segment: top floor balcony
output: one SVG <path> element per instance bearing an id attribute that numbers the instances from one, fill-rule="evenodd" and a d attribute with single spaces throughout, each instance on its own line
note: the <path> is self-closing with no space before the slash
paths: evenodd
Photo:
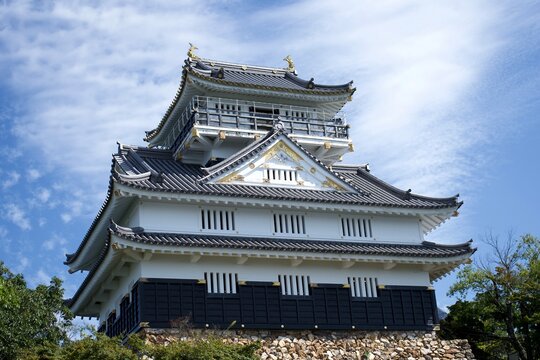
<path id="1" fill-rule="evenodd" d="M 282 123 L 286 131 L 292 134 L 311 137 L 319 137 L 339 139 L 345 140 L 349 138 L 349 128 L 342 113 L 335 114 L 317 110 L 312 108 L 282 104 L 258 102 L 214 97 L 194 96 L 191 100 L 178 121 L 169 133 L 165 141 L 165 147 L 174 148 L 181 143 L 194 125 L 251 132 L 265 132 L 273 128 L 278 122 Z"/>
<path id="2" fill-rule="evenodd" d="M 272 129 L 276 123 L 281 122 L 289 133 L 293 134 L 348 139 L 348 126 L 342 113 L 334 114 L 327 113 L 311 108 L 280 104 L 258 102 L 220 98 L 196 96 L 192 102 L 193 109 L 197 112 L 197 121 L 199 125 L 266 131 Z"/>

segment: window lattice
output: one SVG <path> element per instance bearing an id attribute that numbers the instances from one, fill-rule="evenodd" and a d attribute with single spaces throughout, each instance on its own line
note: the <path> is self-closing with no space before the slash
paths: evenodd
<path id="1" fill-rule="evenodd" d="M 283 295 L 306 296 L 310 295 L 309 291 L 309 287 L 310 281 L 309 276 L 301 275 L 278 275 L 279 283 L 280 281 L 281 293 Z"/>
<path id="2" fill-rule="evenodd" d="M 367 218 L 345 217 L 341 217 L 341 229 L 343 237 L 362 238 L 373 238 L 371 219 Z"/>
<path id="3" fill-rule="evenodd" d="M 291 183 L 296 184 L 298 181 L 298 174 L 297 170 L 283 169 L 275 169 L 269 168 L 264 170 L 264 177 L 271 183 Z"/>
<path id="4" fill-rule="evenodd" d="M 367 298 L 377 297 L 377 292 L 378 282 L 377 278 L 373 277 L 348 277 L 348 284 L 350 285 L 351 295 L 353 297 L 369 297 Z"/>
<path id="5" fill-rule="evenodd" d="M 206 209 L 201 209 L 201 230 L 233 231 L 236 230 L 235 221 L 235 215 L 234 211 L 228 210 Z"/>
<path id="6" fill-rule="evenodd" d="M 211 294 L 236 294 L 237 290 L 238 274 L 234 273 L 207 272 L 206 272 L 204 274 L 204 278 L 206 282 L 207 292 Z"/>
<path id="7" fill-rule="evenodd" d="M 304 215 L 288 214 L 282 214 L 276 213 L 273 214 L 274 226 L 274 233 L 287 234 L 306 234 L 305 219 Z"/>

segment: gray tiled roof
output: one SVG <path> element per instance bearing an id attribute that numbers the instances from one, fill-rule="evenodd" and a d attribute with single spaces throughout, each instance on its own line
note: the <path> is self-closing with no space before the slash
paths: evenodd
<path id="1" fill-rule="evenodd" d="M 200 60 L 188 64 L 188 68 L 196 74 L 217 82 L 224 82 L 257 87 L 266 87 L 279 89 L 318 92 L 330 92 L 334 93 L 339 92 L 354 92 L 352 85 L 352 81 L 348 83 L 339 85 L 323 85 L 315 83 L 313 79 L 307 80 L 299 78 L 296 74 L 280 69 L 269 69 L 257 67 L 247 66 L 243 70 L 240 65 L 214 62 L 207 60 Z"/>
<path id="2" fill-rule="evenodd" d="M 206 183 L 202 181 L 209 173 L 198 165 L 187 164 L 174 160 L 170 151 L 134 147 L 130 149 L 142 159 L 149 168 L 145 171 L 152 171 L 160 174 L 161 181 L 155 181 L 151 177 L 129 180 L 115 174 L 116 180 L 120 183 L 134 188 L 153 191 L 208 195 L 219 195 L 224 196 L 311 202 L 407 208 L 431 209 L 444 208 L 451 208 L 460 206 L 457 196 L 446 198 L 434 198 L 421 196 L 397 189 L 375 177 L 363 168 L 339 167 L 332 167 L 335 172 L 358 190 L 357 192 L 327 191 L 277 187 L 228 184 L 216 184 Z M 114 157 L 115 161 L 126 173 L 135 175 L 143 173 L 139 167 L 139 162 L 131 156 L 128 148 L 124 147 Z"/>
<path id="3" fill-rule="evenodd" d="M 471 242 L 455 245 L 443 245 L 425 241 L 417 245 L 369 243 L 340 241 L 329 241 L 271 238 L 266 238 L 235 236 L 227 236 L 200 234 L 156 233 L 146 232 L 141 228 L 131 229 L 112 224 L 111 231 L 119 237 L 132 241 L 145 244 L 184 247 L 196 247 L 237 249 L 308 252 L 362 255 L 373 255 L 407 257 L 420 257 L 443 258 L 471 254 L 475 251 L 471 246 Z"/>

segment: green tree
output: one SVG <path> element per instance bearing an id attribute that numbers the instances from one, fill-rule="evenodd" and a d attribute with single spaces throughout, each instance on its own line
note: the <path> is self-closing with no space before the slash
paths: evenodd
<path id="1" fill-rule="evenodd" d="M 86 336 L 79 340 L 66 343 L 62 349 L 60 359 L 65 360 L 137 360 L 138 356 L 130 349 L 122 345 L 122 338 L 110 338 L 101 333 L 97 333 L 91 336 Z"/>
<path id="2" fill-rule="evenodd" d="M 484 261 L 479 261 L 464 268 L 458 273 L 457 282 L 450 288 L 449 295 L 457 295 L 462 301 L 451 307 L 448 319 L 441 325 L 443 336 L 457 336 L 469 339 L 479 358 L 489 358 L 496 359 L 509 352 L 515 352 L 521 360 L 540 359 L 540 261 L 540 239 L 531 235 L 525 235 L 517 239 L 510 235 L 506 241 L 499 241 L 498 237 L 491 235 L 486 237 L 485 242 L 492 250 L 492 256 Z M 464 301 L 468 294 L 474 294 L 472 301 Z"/>
<path id="3" fill-rule="evenodd" d="M 15 359 L 21 351 L 38 346 L 48 346 L 52 344 L 58 344 L 67 339 L 67 330 L 71 324 L 72 314 L 64 304 L 62 284 L 61 280 L 55 277 L 52 278 L 49 285 L 39 285 L 34 289 L 27 288 L 27 284 L 22 275 L 13 273 L 0 261 L 0 359 Z"/>

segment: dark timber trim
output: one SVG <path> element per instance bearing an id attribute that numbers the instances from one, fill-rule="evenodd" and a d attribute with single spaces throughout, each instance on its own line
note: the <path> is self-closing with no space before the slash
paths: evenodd
<path id="1" fill-rule="evenodd" d="M 171 323 L 179 319 L 188 319 L 193 327 L 227 328 L 233 324 L 232 328 L 261 329 L 316 329 L 337 330 L 341 329 L 376 330 L 419 330 L 430 331 L 438 321 L 435 292 L 430 288 L 411 286 L 387 286 L 378 288 L 376 298 L 353 298 L 349 288 L 336 284 L 318 284 L 310 289 L 310 296 L 282 296 L 280 287 L 268 282 L 244 282 L 238 285 L 236 294 L 208 294 L 205 285 L 196 280 L 162 279 L 145 279 L 135 284 L 131 296 L 131 302 L 126 298 L 120 308 L 120 314 L 111 313 L 106 322 L 100 329 L 110 336 L 125 334 L 136 331 L 142 327 L 161 328 L 175 327 Z"/>

